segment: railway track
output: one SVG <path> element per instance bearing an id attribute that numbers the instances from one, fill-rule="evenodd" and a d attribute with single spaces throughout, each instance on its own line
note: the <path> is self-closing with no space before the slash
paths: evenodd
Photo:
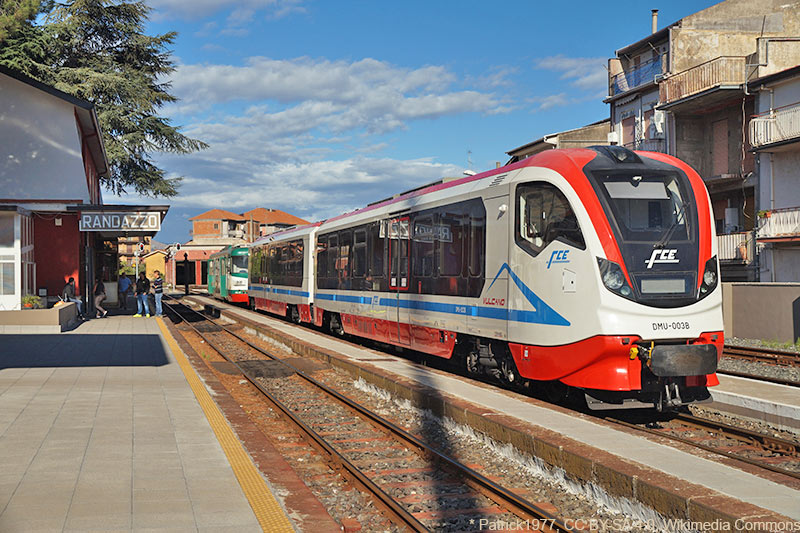
<path id="1" fill-rule="evenodd" d="M 795 367 L 800 366 L 800 354 L 794 352 L 784 351 L 766 348 L 746 347 L 725 344 L 722 356 L 726 357 L 775 365 Z"/>
<path id="2" fill-rule="evenodd" d="M 755 372 L 729 369 L 718 369 L 718 373 L 788 386 L 800 387 L 800 381 L 779 375 L 787 371 L 781 369 L 800 369 L 800 354 L 792 352 L 776 350 L 765 348 L 745 347 L 730 345 L 725 345 L 723 352 L 723 357 L 734 360 L 745 361 L 745 365 L 750 365 L 744 370 L 755 370 Z"/>
<path id="3" fill-rule="evenodd" d="M 253 344 L 231 329 L 182 304 L 164 299 L 165 308 L 182 320 L 213 349 L 230 363 L 263 394 L 264 398 L 301 432 L 305 438 L 333 468 L 370 496 L 387 518 L 399 527 L 414 531 L 461 529 L 466 519 L 470 529 L 477 529 L 481 519 L 509 523 L 524 523 L 534 531 L 569 531 L 568 527 L 555 516 L 471 468 L 450 457 L 390 422 L 331 389 L 296 367 Z"/>
<path id="4" fill-rule="evenodd" d="M 800 480 L 800 442 L 767 435 L 687 414 L 680 413 L 667 421 L 647 424 L 648 427 L 612 417 L 605 418 L 611 422 L 683 443 L 712 453 L 731 458 L 777 473 Z"/>

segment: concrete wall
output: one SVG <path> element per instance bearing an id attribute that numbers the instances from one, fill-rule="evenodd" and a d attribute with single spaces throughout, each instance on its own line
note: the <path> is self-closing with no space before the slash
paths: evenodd
<path id="1" fill-rule="evenodd" d="M 78 229 L 78 216 L 73 214 L 63 214 L 59 217 L 61 221 L 61 226 L 55 226 L 55 215 L 41 216 L 34 217 L 34 243 L 36 248 L 37 288 L 46 288 L 48 296 L 54 296 L 60 294 L 69 277 L 75 277 L 78 296 L 85 281 L 81 268 L 81 241 Z"/>
<path id="2" fill-rule="evenodd" d="M 725 174 L 741 174 L 742 152 L 741 148 L 743 139 L 741 99 L 736 104 L 728 106 L 715 112 L 702 115 L 680 115 L 676 120 L 676 156 L 690 164 L 704 178 L 714 177 L 713 168 L 713 123 L 720 121 L 726 121 L 728 133 L 727 146 L 727 168 Z M 755 167 L 753 154 L 746 149 L 744 163 L 744 169 L 745 173 L 753 171 Z M 744 114 L 747 119 L 754 113 L 754 101 L 752 97 L 745 102 Z M 749 145 L 745 135 L 744 140 L 749 149 Z"/>
<path id="3" fill-rule="evenodd" d="M 671 51 L 672 63 L 670 72 L 675 73 L 683 71 L 720 56 L 746 56 L 758 53 L 763 60 L 765 43 L 760 48 L 757 38 L 800 35 L 800 2 L 769 0 L 727 0 L 680 20 L 679 26 L 672 28 Z M 769 43 L 770 70 L 762 69 L 757 75 L 762 75 L 795 65 L 797 45 Z"/>
<path id="4" fill-rule="evenodd" d="M 723 283 L 723 309 L 725 336 L 784 342 L 795 342 L 800 336 L 800 283 Z"/>
<path id="5" fill-rule="evenodd" d="M 607 139 L 610 128 L 609 122 L 603 122 L 599 124 L 590 125 L 577 129 L 565 132 L 558 135 L 558 148 L 577 148 L 595 145 L 608 145 Z"/>
<path id="6" fill-rule="evenodd" d="M 15 199 L 81 200 L 90 203 L 82 154 L 82 148 L 75 116 L 74 105 L 0 73 L 0 145 L 2 152 L 0 159 L 0 198 Z"/>
<path id="7" fill-rule="evenodd" d="M 71 302 L 66 304 L 48 309 L 27 309 L 15 311 L 0 311 L 0 333 L 56 333 L 68 328 L 77 318 L 77 305 Z"/>

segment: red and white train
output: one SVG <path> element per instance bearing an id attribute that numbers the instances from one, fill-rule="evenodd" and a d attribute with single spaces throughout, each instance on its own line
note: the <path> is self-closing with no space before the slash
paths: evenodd
<path id="1" fill-rule="evenodd" d="M 551 150 L 489 172 L 433 184 L 319 223 L 290 229 L 261 239 L 251 246 L 249 300 L 253 307 L 326 328 L 335 333 L 363 337 L 449 359 L 453 358 L 471 373 L 490 374 L 512 384 L 524 383 L 554 392 L 581 390 L 592 409 L 635 407 L 669 408 L 709 399 L 708 387 L 718 384 L 715 372 L 724 341 L 716 241 L 709 197 L 701 178 L 686 164 L 668 155 L 605 146 L 586 149 Z"/>

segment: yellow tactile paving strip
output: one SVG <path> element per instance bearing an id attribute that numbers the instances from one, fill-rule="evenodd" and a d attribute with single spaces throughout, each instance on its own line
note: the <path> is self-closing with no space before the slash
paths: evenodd
<path id="1" fill-rule="evenodd" d="M 167 329 L 162 319 L 156 318 L 160 329 L 187 380 L 225 453 L 241 487 L 262 529 L 269 532 L 295 532 L 294 528 L 250 458 L 235 435 L 198 376 Z"/>

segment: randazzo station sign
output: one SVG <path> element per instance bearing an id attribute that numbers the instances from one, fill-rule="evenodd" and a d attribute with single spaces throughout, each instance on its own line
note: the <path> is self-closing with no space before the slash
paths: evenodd
<path id="1" fill-rule="evenodd" d="M 155 232 L 160 231 L 161 221 L 161 214 L 157 212 L 81 212 L 79 223 L 79 231 L 100 231 Z"/>

